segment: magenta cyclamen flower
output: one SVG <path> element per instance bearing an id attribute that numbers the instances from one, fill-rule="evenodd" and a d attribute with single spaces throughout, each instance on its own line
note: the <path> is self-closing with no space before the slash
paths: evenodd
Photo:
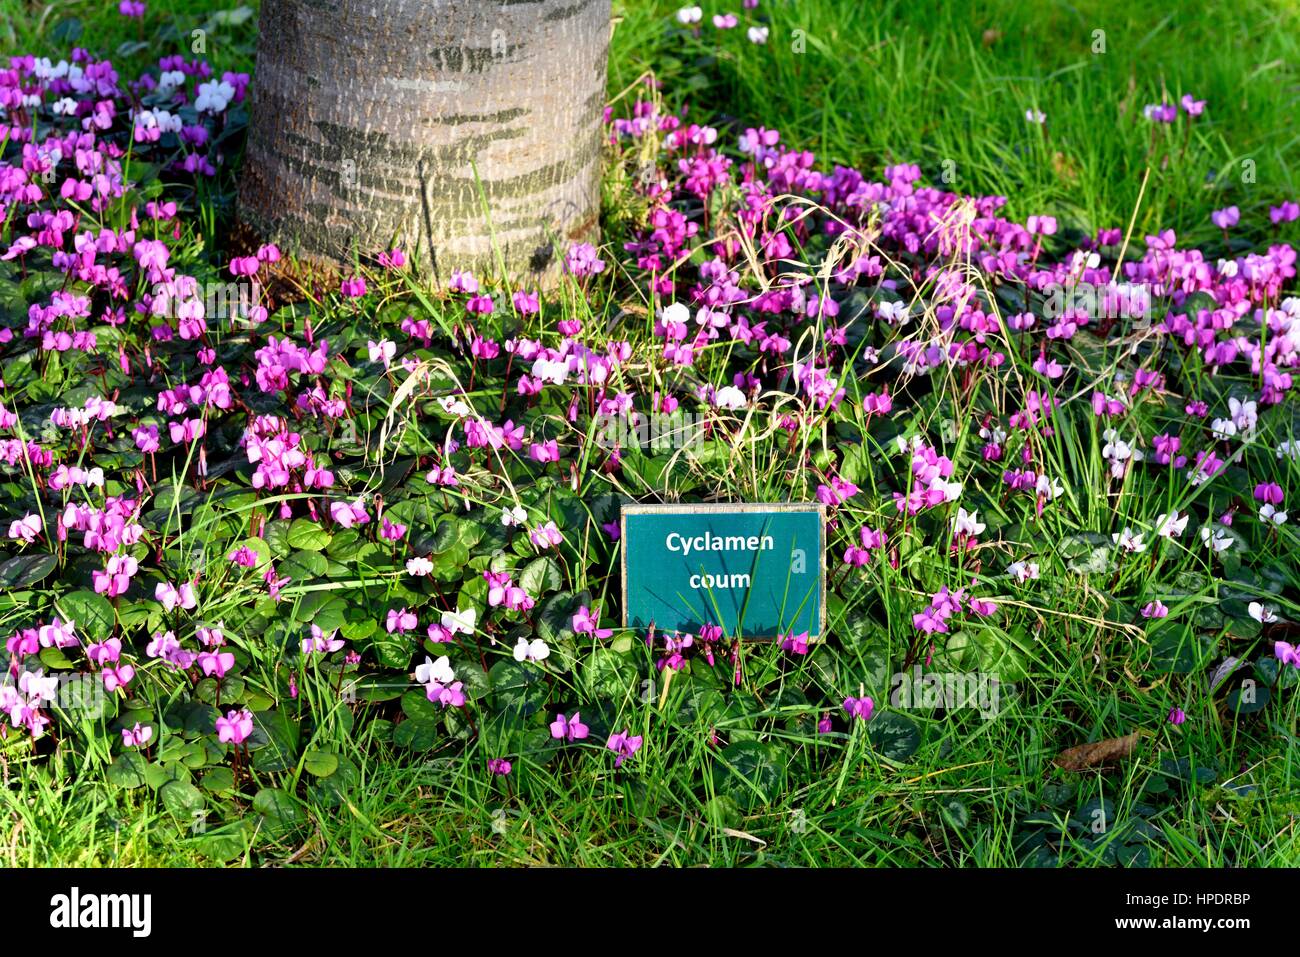
<path id="1" fill-rule="evenodd" d="M 589 731 L 588 726 L 580 722 L 580 713 L 575 712 L 571 719 L 560 713 L 550 725 L 552 738 L 569 742 L 587 738 Z"/>
<path id="2" fill-rule="evenodd" d="M 869 414 L 888 415 L 893 409 L 893 399 L 886 390 L 881 392 L 869 394 L 863 400 L 864 411 Z"/>
<path id="3" fill-rule="evenodd" d="M 576 277 L 583 277 L 597 274 L 605 270 L 606 265 L 604 261 L 598 258 L 595 247 L 588 243 L 576 243 L 571 246 L 566 255 L 564 264 L 567 272 Z"/>
<path id="4" fill-rule="evenodd" d="M 1269 209 L 1270 220 L 1275 226 L 1285 222 L 1292 222 L 1300 218 L 1300 204 L 1292 201 L 1285 201 L 1280 205 Z"/>
<path id="5" fill-rule="evenodd" d="M 599 615 L 599 609 L 590 609 L 584 604 L 573 616 L 571 622 L 574 634 L 589 634 L 598 639 L 605 639 L 613 635 L 613 629 L 603 629 L 598 627 Z"/>
<path id="6" fill-rule="evenodd" d="M 489 760 L 488 765 L 489 772 L 494 775 L 503 777 L 509 775 L 512 769 L 512 763 L 508 760 L 504 758 L 494 758 Z"/>
<path id="7" fill-rule="evenodd" d="M 8 535 L 10 539 L 21 540 L 24 544 L 31 543 L 40 533 L 42 529 L 42 522 L 39 515 L 31 513 L 26 515 L 21 519 L 13 521 L 10 525 Z"/>
<path id="8" fill-rule="evenodd" d="M 426 696 L 429 701 L 439 704 L 444 708 L 453 707 L 458 708 L 464 706 L 467 700 L 463 690 L 463 683 L 458 680 L 447 685 L 434 681 L 429 684 L 426 689 Z"/>
<path id="9" fill-rule="evenodd" d="M 849 717 L 865 721 L 870 720 L 874 710 L 873 698 L 867 697 L 856 698 L 848 696 L 844 701 L 842 707 Z"/>
<path id="10" fill-rule="evenodd" d="M 1176 726 L 1183 724 L 1186 719 L 1186 715 L 1184 711 L 1177 707 L 1172 707 L 1168 715 L 1168 722 Z"/>
<path id="11" fill-rule="evenodd" d="M 127 686 L 133 679 L 135 675 L 135 669 L 129 664 L 122 664 L 112 667 L 106 667 L 99 673 L 107 691 L 113 691 Z"/>
<path id="12" fill-rule="evenodd" d="M 1300 644 L 1291 644 L 1286 642 L 1278 641 L 1275 645 L 1274 653 L 1276 658 L 1281 662 L 1300 669 Z"/>
<path id="13" fill-rule="evenodd" d="M 1284 493 L 1281 487 L 1275 483 L 1260 483 L 1255 486 L 1253 493 L 1255 500 L 1272 505 L 1281 505 L 1284 500 Z"/>
<path id="14" fill-rule="evenodd" d="M 247 708 L 242 709 L 233 709 L 227 712 L 224 717 L 219 717 L 216 721 L 216 728 L 219 742 L 240 745 L 252 734 L 254 726 L 254 719 L 252 714 Z"/>
<path id="15" fill-rule="evenodd" d="M 806 631 L 797 635 L 792 632 L 785 637 L 782 643 L 782 649 L 797 655 L 807 655 L 808 651 L 809 632 Z"/>
<path id="16" fill-rule="evenodd" d="M 624 731 L 613 734 L 609 739 L 606 746 L 609 750 L 614 751 L 617 756 L 615 760 L 615 768 L 621 767 L 624 761 L 632 756 L 640 749 L 643 740 L 642 736 L 630 736 L 625 728 Z"/>
<path id="17" fill-rule="evenodd" d="M 343 639 L 336 637 L 337 632 L 332 632 L 327 636 L 317 625 L 313 624 L 310 627 L 310 637 L 301 641 L 301 650 L 304 655 L 315 653 L 326 654 L 335 652 L 343 648 L 345 644 Z M 390 612 L 390 617 L 394 613 Z"/>
<path id="18" fill-rule="evenodd" d="M 1237 225 L 1240 217 L 1240 209 L 1235 205 L 1211 212 L 1211 219 L 1213 224 L 1223 230 L 1227 230 Z"/>
<path id="19" fill-rule="evenodd" d="M 124 728 L 120 730 L 124 747 L 143 747 L 151 740 L 153 733 L 153 727 L 136 722 L 131 729 Z"/>
<path id="20" fill-rule="evenodd" d="M 235 665 L 235 655 L 230 652 L 205 651 L 198 654 L 196 661 L 205 676 L 211 676 L 220 679 Z"/>
<path id="21" fill-rule="evenodd" d="M 387 614 L 386 628 L 389 634 L 396 633 L 402 634 L 415 629 L 418 625 L 417 616 L 404 607 L 400 609 L 390 609 Z"/>
<path id="22" fill-rule="evenodd" d="M 1161 619 L 1167 617 L 1170 609 L 1157 599 L 1145 605 L 1141 610 L 1141 614 L 1144 618 L 1153 619 Z"/>
<path id="23" fill-rule="evenodd" d="M 155 588 L 155 599 L 161 603 L 166 611 L 170 612 L 177 607 L 186 610 L 191 610 L 196 607 L 197 601 L 192 584 L 185 582 L 178 587 L 166 582 L 161 582 Z"/>
<path id="24" fill-rule="evenodd" d="M 535 292 L 526 292 L 521 290 L 515 292 L 512 297 L 512 302 L 516 311 L 525 316 L 536 314 L 540 308 L 539 295 Z"/>

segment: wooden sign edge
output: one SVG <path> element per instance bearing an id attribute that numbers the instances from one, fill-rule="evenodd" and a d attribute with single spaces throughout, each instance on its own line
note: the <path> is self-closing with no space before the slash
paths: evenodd
<path id="1" fill-rule="evenodd" d="M 627 581 L 627 526 L 626 519 L 629 514 L 694 514 L 710 512 L 762 512 L 783 511 L 816 513 L 820 515 L 818 560 L 820 577 L 819 634 L 808 643 L 820 643 L 826 639 L 826 594 L 828 576 L 825 570 L 827 509 L 823 503 L 787 503 L 766 504 L 758 503 L 693 503 L 671 504 L 635 503 L 620 506 L 620 571 L 622 602 L 621 622 L 623 630 L 633 630 L 628 621 Z M 785 636 L 757 635 L 746 635 L 744 640 L 772 641 Z"/>

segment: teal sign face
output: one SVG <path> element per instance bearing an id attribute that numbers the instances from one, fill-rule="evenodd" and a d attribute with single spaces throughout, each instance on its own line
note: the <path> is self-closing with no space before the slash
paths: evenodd
<path id="1" fill-rule="evenodd" d="M 653 624 L 657 632 L 697 632 L 703 624 L 719 624 L 727 637 L 774 638 L 791 633 L 821 637 L 824 615 L 825 514 L 822 506 L 814 504 L 767 505 L 738 504 L 734 505 L 628 505 L 622 511 L 624 627 L 643 631 Z"/>

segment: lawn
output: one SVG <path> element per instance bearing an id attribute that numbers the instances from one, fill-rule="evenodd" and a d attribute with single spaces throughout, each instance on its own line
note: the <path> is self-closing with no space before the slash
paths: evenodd
<path id="1" fill-rule="evenodd" d="M 66 154 L 49 180 L 11 132 L 0 161 L 0 447 L 0 627 L 11 672 L 34 675 L 4 691 L 2 862 L 11 865 L 1286 866 L 1300 855 L 1300 673 L 1298 537 L 1285 512 L 1300 485 L 1300 438 L 1289 370 L 1300 360 L 1300 301 L 1295 278 L 1300 12 L 1287 4 L 947 3 L 763 2 L 704 8 L 700 24 L 680 23 L 675 3 L 615 3 L 601 247 L 574 255 L 561 285 L 534 304 L 486 275 L 446 291 L 374 249 L 342 283 L 313 283 L 259 315 L 195 318 L 168 267 L 203 284 L 231 280 L 229 235 L 247 111 L 240 97 L 198 118 L 207 142 L 132 137 L 125 98 L 100 137 L 116 176 L 102 188 Z M 618 509 L 631 501 L 823 502 L 828 509 L 828 633 L 822 643 L 635 634 L 620 627 Z M 112 61 L 121 87 L 181 54 L 187 88 L 228 71 L 255 75 L 255 11 L 151 0 L 142 19 L 106 3 L 0 1 L 0 48 L 13 55 Z M 609 420 L 671 412 L 674 405 L 705 430 L 698 447 L 610 449 L 600 438 Z M 36 108 L 0 99 L 41 131 L 72 129 L 51 88 Z M 1107 291 L 1073 313 L 1052 299 L 1060 287 Z M 86 265 L 65 254 L 80 231 L 93 230 Z M 23 159 L 40 196 L 21 194 Z"/>

